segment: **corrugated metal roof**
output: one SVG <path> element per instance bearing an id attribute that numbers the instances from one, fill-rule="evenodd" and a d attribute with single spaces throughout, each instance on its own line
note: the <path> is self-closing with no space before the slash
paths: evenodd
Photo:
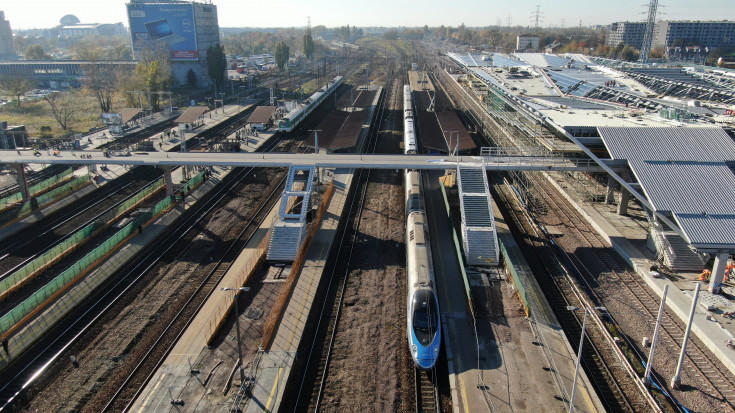
<path id="1" fill-rule="evenodd" d="M 735 192 L 735 176 L 725 163 L 703 162 L 630 161 L 630 166 L 642 186 L 644 191 L 656 210 L 662 212 L 701 214 L 703 212 L 710 214 L 735 214 L 735 204 L 731 203 L 732 196 Z"/>
<path id="2" fill-rule="evenodd" d="M 735 243 L 735 215 L 713 215 L 691 214 L 673 214 L 676 220 L 687 236 L 691 244 L 715 244 L 727 248 L 731 248 Z"/>
<path id="3" fill-rule="evenodd" d="M 724 248 L 735 248 L 735 205 L 732 201 L 732 196 L 735 192 L 735 175 L 725 162 L 735 161 L 735 142 L 720 128 L 664 128 L 598 127 L 600 135 L 612 158 L 626 160 L 655 210 L 659 212 L 671 213 L 693 246 L 701 248 L 716 246 Z"/>
<path id="4" fill-rule="evenodd" d="M 627 127 L 599 127 L 598 130 L 611 156 L 615 159 L 640 160 L 710 161 L 714 162 L 735 161 L 735 143 L 725 132 L 722 128 L 673 128 L 669 127 L 653 128 Z"/>

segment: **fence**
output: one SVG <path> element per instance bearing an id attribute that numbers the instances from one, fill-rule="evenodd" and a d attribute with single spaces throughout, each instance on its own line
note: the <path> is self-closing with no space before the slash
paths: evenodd
<path id="1" fill-rule="evenodd" d="M 48 179 L 29 187 L 29 192 L 30 196 L 35 196 L 46 192 L 52 187 L 57 185 L 61 182 L 66 181 L 72 178 L 71 175 L 74 169 L 69 168 L 64 171 Z M 0 213 L 10 208 L 17 203 L 22 202 L 22 192 L 16 192 L 0 200 Z"/>
<path id="2" fill-rule="evenodd" d="M 87 297 L 121 267 L 136 252 L 129 252 L 114 260 L 107 259 L 128 240 L 137 234 L 138 227 L 154 220 L 173 207 L 177 198 L 167 197 L 161 201 L 153 208 L 129 223 L 103 244 L 96 248 L 71 268 L 66 271 L 76 269 L 79 274 L 64 286 L 51 297 L 47 299 L 37 308 L 17 322 L 9 322 L 14 319 L 6 314 L 0 322 L 0 339 L 9 338 L 9 346 L 15 354 L 23 351 L 44 335 L 48 330 L 71 311 L 76 305 Z M 206 173 L 203 171 L 188 182 L 189 188 L 194 188 L 203 182 Z M 9 356 L 0 353 L 0 371 L 9 363 Z M 24 327 L 38 313 L 42 313 L 33 322 Z M 11 324 L 10 329 L 3 328 L 6 324 Z M 85 262 L 87 267 L 83 268 Z M 66 274 L 61 274 L 58 278 Z M 68 290 L 66 294 L 62 293 Z"/>
<path id="3" fill-rule="evenodd" d="M 268 349 L 271 343 L 273 336 L 293 290 L 306 258 L 306 253 L 309 245 L 319 227 L 334 190 L 334 181 L 331 181 L 325 192 L 324 196 L 317 211 L 316 218 L 312 223 L 296 256 L 292 265 L 289 277 L 265 323 L 263 333 L 263 343 L 261 347 L 264 349 Z"/>
<path id="4" fill-rule="evenodd" d="M 91 183 L 89 175 L 85 175 L 74 178 L 69 182 L 62 186 L 46 192 L 37 197 L 31 198 L 30 202 L 26 202 L 22 207 L 15 211 L 12 218 L 1 220 L 3 225 L 16 221 L 28 215 L 34 211 L 44 207 L 59 199 L 60 199 L 69 195 L 74 191 L 90 184 Z"/>
<path id="5" fill-rule="evenodd" d="M 168 197 L 161 201 L 152 209 L 139 216 L 97 247 L 34 293 L 28 298 L 0 318 L 0 329 L 3 339 L 17 330 L 23 325 L 76 283 L 99 263 L 106 258 L 128 239 L 134 235 L 140 226 L 160 215 L 172 206 L 172 199 Z"/>
<path id="6" fill-rule="evenodd" d="M 51 266 L 68 254 L 86 243 L 100 232 L 146 199 L 163 186 L 163 178 L 149 185 L 134 196 L 125 201 L 113 209 L 97 217 L 95 221 L 73 234 L 49 250 L 29 262 L 7 277 L 0 281 L 0 301 Z M 4 326 L 0 323 L 0 332 Z"/>
<path id="7" fill-rule="evenodd" d="M 234 303 L 230 294 L 221 294 L 217 300 L 214 310 L 209 314 L 213 315 L 210 319 L 208 333 L 206 339 L 207 345 L 211 344 L 212 340 L 222 326 Z M 236 277 L 234 285 L 239 286 L 245 285 L 249 280 L 254 271 L 263 260 L 266 254 L 269 236 L 265 236 L 254 250 L 252 258 L 246 262 L 241 270 Z"/>

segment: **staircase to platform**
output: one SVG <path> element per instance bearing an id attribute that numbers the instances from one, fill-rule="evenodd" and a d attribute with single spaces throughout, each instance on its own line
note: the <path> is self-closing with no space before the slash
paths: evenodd
<path id="1" fill-rule="evenodd" d="M 459 166 L 457 170 L 457 178 L 462 218 L 462 243 L 465 256 L 468 265 L 498 265 L 499 248 L 494 220 L 491 198 L 486 173 L 484 167 Z"/>
<path id="2" fill-rule="evenodd" d="M 289 262 L 295 259 L 306 233 L 307 225 L 307 214 L 310 208 L 311 195 L 315 173 L 315 167 L 292 167 L 289 171 L 286 185 L 280 202 L 278 218 L 271 227 L 271 232 L 267 255 L 268 261 Z"/>

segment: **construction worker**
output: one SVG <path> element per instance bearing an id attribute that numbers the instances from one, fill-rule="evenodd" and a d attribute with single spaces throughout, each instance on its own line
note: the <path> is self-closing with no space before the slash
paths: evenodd
<path id="1" fill-rule="evenodd" d="M 729 262 L 725 269 L 724 278 L 724 282 L 728 282 L 730 276 L 735 275 L 735 262 Z"/>
<path id="2" fill-rule="evenodd" d="M 711 275 L 711 271 L 708 269 L 704 269 L 700 275 L 698 279 L 698 281 L 709 281 Z"/>

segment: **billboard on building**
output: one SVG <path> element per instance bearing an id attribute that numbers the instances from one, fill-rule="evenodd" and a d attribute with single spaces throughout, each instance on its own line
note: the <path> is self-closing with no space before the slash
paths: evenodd
<path id="1" fill-rule="evenodd" d="M 190 3 L 127 3 L 128 13 L 134 53 L 138 53 L 142 47 L 159 46 L 170 50 L 172 60 L 197 60 L 199 56 L 197 45 L 194 18 L 194 5 Z"/>

